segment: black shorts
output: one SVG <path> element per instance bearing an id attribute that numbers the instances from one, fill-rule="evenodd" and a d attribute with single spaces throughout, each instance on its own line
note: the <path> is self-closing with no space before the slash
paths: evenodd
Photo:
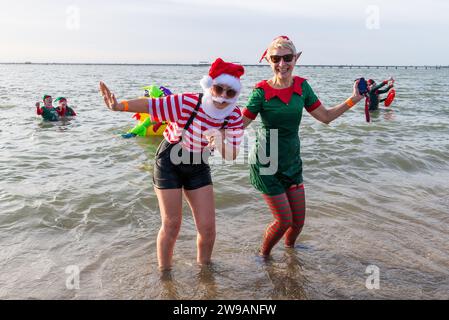
<path id="1" fill-rule="evenodd" d="M 164 139 L 161 143 L 156 152 L 154 169 L 153 180 L 154 186 L 159 189 L 178 189 L 183 188 L 186 190 L 195 190 L 205 186 L 212 185 L 212 181 L 210 167 L 208 163 L 201 160 L 199 162 L 198 157 L 193 159 L 198 161 L 193 162 L 192 163 L 193 154 L 189 156 L 190 161 L 185 161 L 185 163 L 174 164 L 170 157 L 172 150 L 175 146 L 180 149 L 180 145 L 176 144 L 171 144 Z"/>

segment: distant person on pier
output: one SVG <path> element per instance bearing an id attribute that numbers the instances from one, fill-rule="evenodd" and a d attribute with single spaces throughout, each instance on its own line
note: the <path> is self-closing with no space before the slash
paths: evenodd
<path id="1" fill-rule="evenodd" d="M 368 82 L 368 89 L 369 107 L 369 111 L 375 111 L 379 109 L 379 104 L 380 102 L 384 102 L 387 98 L 379 99 L 379 95 L 381 94 L 388 93 L 394 86 L 394 80 L 391 76 L 390 79 L 382 81 L 381 83 L 377 85 L 375 81 L 373 79 L 369 79 Z M 383 90 L 379 90 L 390 82 L 392 83 L 385 89 Z"/>

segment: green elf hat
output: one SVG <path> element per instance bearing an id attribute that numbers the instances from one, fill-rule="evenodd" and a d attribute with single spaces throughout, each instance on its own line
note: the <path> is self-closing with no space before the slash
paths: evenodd
<path id="1" fill-rule="evenodd" d="M 64 97 L 58 97 L 53 101 L 56 102 L 62 101 L 66 101 L 68 100 Z"/>
<path id="2" fill-rule="evenodd" d="M 51 99 L 51 96 L 46 94 L 44 95 L 43 95 L 42 99 L 44 102 L 46 98 L 50 97 Z"/>

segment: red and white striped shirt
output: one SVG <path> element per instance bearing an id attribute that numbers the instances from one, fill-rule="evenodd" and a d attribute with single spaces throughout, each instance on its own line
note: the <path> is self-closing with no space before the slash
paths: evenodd
<path id="1" fill-rule="evenodd" d="M 148 99 L 148 113 L 152 115 L 156 122 L 166 121 L 170 122 L 163 134 L 166 140 L 171 143 L 175 143 L 179 141 L 185 126 L 196 106 L 199 100 L 199 94 L 195 93 L 187 93 L 183 94 L 176 94 L 160 98 L 152 98 Z M 193 152 L 201 152 L 209 143 L 204 134 L 207 130 L 216 129 L 221 129 L 225 121 L 212 118 L 206 114 L 201 105 L 192 123 L 184 134 L 181 144 L 184 148 Z M 228 121 L 225 127 L 225 140 L 237 148 L 240 144 L 243 137 L 243 119 L 240 109 L 236 106 L 229 116 Z"/>

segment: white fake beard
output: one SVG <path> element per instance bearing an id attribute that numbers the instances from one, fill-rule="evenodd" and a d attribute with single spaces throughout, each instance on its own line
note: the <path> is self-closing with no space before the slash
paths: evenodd
<path id="1" fill-rule="evenodd" d="M 220 97 L 213 97 L 209 89 L 204 90 L 204 94 L 202 100 L 202 104 L 201 106 L 207 115 L 215 119 L 224 119 L 232 113 L 236 106 L 238 96 L 232 99 L 227 99 Z M 214 101 L 221 103 L 226 102 L 231 104 L 225 108 L 219 109 L 214 105 Z"/>

